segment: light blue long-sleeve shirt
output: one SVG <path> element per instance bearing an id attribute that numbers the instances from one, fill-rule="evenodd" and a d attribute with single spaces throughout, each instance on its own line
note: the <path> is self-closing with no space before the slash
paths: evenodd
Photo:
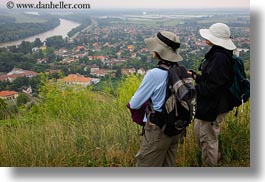
<path id="1" fill-rule="evenodd" d="M 141 107 L 149 98 L 151 98 L 154 110 L 161 112 L 162 110 L 162 106 L 165 100 L 166 94 L 167 77 L 168 73 L 167 71 L 158 68 L 154 68 L 147 72 L 139 87 L 130 101 L 130 107 L 133 109 L 137 109 Z M 143 120 L 146 121 L 146 118 Z"/>

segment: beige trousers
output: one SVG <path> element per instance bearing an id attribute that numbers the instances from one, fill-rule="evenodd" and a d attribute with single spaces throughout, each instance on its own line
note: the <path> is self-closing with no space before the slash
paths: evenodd
<path id="1" fill-rule="evenodd" d="M 159 127 L 149 122 L 145 125 L 144 130 L 144 135 L 142 136 L 142 140 L 141 144 L 140 149 L 136 155 L 136 161 L 137 159 L 136 166 L 139 167 L 174 167 L 176 164 L 176 157 L 178 144 L 180 136 L 180 135 L 169 137 L 163 133 L 163 132 Z"/>
<path id="2" fill-rule="evenodd" d="M 202 160 L 204 165 L 207 166 L 217 166 L 218 159 L 220 154 L 219 155 L 219 150 L 218 137 L 220 133 L 220 125 L 223 120 L 224 120 L 225 116 L 228 113 L 224 113 L 219 115 L 218 114 L 216 121 L 210 122 L 197 119 L 195 119 L 194 132 L 197 140 L 201 149 L 202 155 Z"/>

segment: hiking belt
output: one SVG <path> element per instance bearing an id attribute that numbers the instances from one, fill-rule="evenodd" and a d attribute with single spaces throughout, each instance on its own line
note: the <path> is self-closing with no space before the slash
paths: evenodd
<path id="1" fill-rule="evenodd" d="M 155 111 L 152 105 L 152 101 L 150 99 L 148 102 L 148 105 L 146 109 L 147 117 L 147 121 L 152 123 L 155 124 L 161 128 L 162 128 L 165 123 L 165 122 L 162 121 L 164 120 L 166 115 L 161 112 Z"/>

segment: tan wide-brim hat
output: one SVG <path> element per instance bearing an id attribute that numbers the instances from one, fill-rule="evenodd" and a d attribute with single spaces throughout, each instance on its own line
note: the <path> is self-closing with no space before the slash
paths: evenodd
<path id="1" fill-rule="evenodd" d="M 179 37 L 174 34 L 174 33 L 166 31 L 162 31 L 153 37 L 144 39 L 145 44 L 147 45 L 148 49 L 159 54 L 160 57 L 164 60 L 172 62 L 178 62 L 183 60 L 183 58 L 177 52 L 180 45 L 180 42 Z"/>
<path id="2" fill-rule="evenodd" d="M 230 30 L 230 29 L 226 24 L 222 23 L 217 23 L 210 26 L 209 29 L 200 29 L 199 32 L 200 34 L 203 38 L 208 40 L 215 45 L 222 47 L 228 50 L 233 50 L 237 48 L 231 39 Z"/>

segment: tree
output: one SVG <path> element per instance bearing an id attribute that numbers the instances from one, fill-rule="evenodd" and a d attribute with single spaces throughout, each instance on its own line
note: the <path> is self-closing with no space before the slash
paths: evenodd
<path id="1" fill-rule="evenodd" d="M 118 67 L 116 73 L 115 72 L 115 77 L 120 78 L 122 76 L 121 69 L 122 68 Z"/>
<path id="2" fill-rule="evenodd" d="M 14 45 L 12 46 L 8 46 L 9 51 L 13 53 L 14 53 L 18 52 L 18 48 Z"/>
<path id="3" fill-rule="evenodd" d="M 30 53 L 31 55 L 32 51 L 31 43 L 26 41 L 22 41 L 22 42 L 19 47 L 22 53 L 25 54 Z"/>
<path id="4" fill-rule="evenodd" d="M 19 89 L 20 89 L 24 86 L 28 86 L 29 84 L 29 78 L 23 77 L 18 77 L 20 78 L 16 78 L 11 84 L 11 89 L 14 90 L 19 91 Z"/>
<path id="5" fill-rule="evenodd" d="M 56 61 L 56 57 L 54 48 L 48 47 L 47 46 L 46 52 L 46 56 L 48 59 L 48 61 L 49 63 L 54 62 Z"/>
<path id="6" fill-rule="evenodd" d="M 33 47 L 41 47 L 43 44 L 40 39 L 41 38 L 36 38 L 33 43 L 32 46 Z"/>
<path id="7" fill-rule="evenodd" d="M 83 57 L 79 59 L 79 63 L 88 63 L 89 61 L 89 60 L 86 56 L 84 57 Z"/>
<path id="8" fill-rule="evenodd" d="M 32 53 L 32 55 L 35 60 L 38 59 L 43 59 L 44 58 L 44 54 L 42 50 L 40 49 L 37 51 Z"/>
<path id="9" fill-rule="evenodd" d="M 56 49 L 58 49 L 64 46 L 65 44 L 64 40 L 62 36 L 53 36 L 46 39 L 46 44 L 48 47 L 52 47 Z"/>
<path id="10" fill-rule="evenodd" d="M 34 64 L 35 63 L 32 55 L 28 54 L 24 55 L 19 58 L 20 60 L 20 62 L 18 66 L 19 67 L 26 70 L 31 70 L 33 68 Z"/>
<path id="11" fill-rule="evenodd" d="M 20 106 L 24 105 L 30 101 L 31 100 L 25 93 L 21 93 L 17 98 L 17 105 Z"/>

